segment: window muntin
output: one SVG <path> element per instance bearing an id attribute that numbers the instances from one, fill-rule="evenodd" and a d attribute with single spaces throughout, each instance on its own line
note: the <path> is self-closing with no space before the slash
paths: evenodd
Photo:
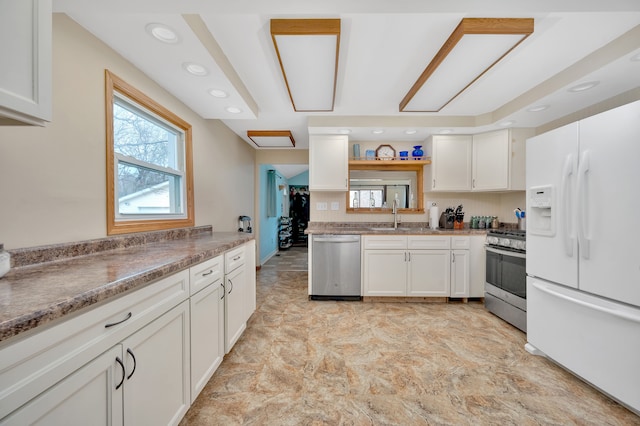
<path id="1" fill-rule="evenodd" d="M 192 162 L 191 155 L 191 126 L 187 123 L 114 75 L 106 70 L 107 102 L 107 150 L 108 154 L 107 205 L 108 214 L 107 233 L 112 234 L 181 227 L 194 225 Z"/>

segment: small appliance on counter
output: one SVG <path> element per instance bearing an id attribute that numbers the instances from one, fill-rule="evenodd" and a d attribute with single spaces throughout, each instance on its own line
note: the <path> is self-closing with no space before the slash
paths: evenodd
<path id="1" fill-rule="evenodd" d="M 240 215 L 242 216 L 239 216 L 238 231 L 239 232 L 251 233 L 252 231 L 251 222 L 251 218 L 252 217 Z"/>

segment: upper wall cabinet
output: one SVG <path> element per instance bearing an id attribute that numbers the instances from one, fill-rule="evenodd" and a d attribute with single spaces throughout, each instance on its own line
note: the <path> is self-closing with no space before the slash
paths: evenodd
<path id="1" fill-rule="evenodd" d="M 432 153 L 432 164 L 426 167 L 425 179 L 426 189 L 433 191 L 496 191 L 525 190 L 524 169 L 525 158 L 524 149 L 525 141 L 527 137 L 533 136 L 533 131 L 529 129 L 506 129 L 475 135 L 437 135 L 428 139 L 426 146 Z"/>
<path id="2" fill-rule="evenodd" d="M 39 125 L 51 120 L 52 112 L 51 88 L 52 84 L 52 0 L 0 0 L 0 56 L 2 63 L 0 67 L 0 124 L 12 124 L 21 123 Z"/>
<path id="3" fill-rule="evenodd" d="M 311 191 L 348 191 L 348 137 L 345 135 L 310 135 L 309 142 L 309 187 Z"/>

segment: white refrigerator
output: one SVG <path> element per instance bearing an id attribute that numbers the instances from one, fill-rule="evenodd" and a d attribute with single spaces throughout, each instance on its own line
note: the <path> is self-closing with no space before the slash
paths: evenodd
<path id="1" fill-rule="evenodd" d="M 527 252 L 527 351 L 546 356 L 636 412 L 640 411 L 640 100 L 529 139 L 526 144 Z"/>

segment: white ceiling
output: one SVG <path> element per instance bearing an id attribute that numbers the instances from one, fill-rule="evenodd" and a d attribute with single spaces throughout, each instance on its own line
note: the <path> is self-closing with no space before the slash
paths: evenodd
<path id="1" fill-rule="evenodd" d="M 162 0 L 53 0 L 54 11 L 65 13 L 114 49 L 205 119 L 219 119 L 255 148 L 246 135 L 247 130 L 292 130 L 297 149 L 308 148 L 308 133 L 335 133 L 342 129 L 351 129 L 350 139 L 362 141 L 422 141 L 430 134 L 449 129 L 456 133 L 470 133 L 498 128 L 508 120 L 511 127 L 537 127 L 620 94 L 640 87 L 640 61 L 630 60 L 640 53 L 640 0 L 540 0 L 536 1 L 488 0 L 480 2 L 476 0 L 443 1 L 439 0 L 315 0 L 246 0 L 242 1 Z M 536 20 L 534 33 L 462 94 L 437 113 L 399 113 L 399 103 L 463 17 L 528 17 Z M 341 37 L 335 110 L 327 113 L 295 112 L 290 102 L 269 33 L 269 23 L 271 18 L 341 18 Z M 178 44 L 166 44 L 155 40 L 144 30 L 148 23 L 162 23 L 176 30 L 181 38 Z M 201 77 L 190 76 L 182 69 L 183 62 L 197 62 L 210 70 L 209 76 Z M 570 94 L 567 88 L 593 79 L 600 82 L 593 90 Z M 224 89 L 232 95 L 226 99 L 213 98 L 207 91 L 213 88 Z M 224 110 L 228 106 L 238 106 L 244 112 L 233 115 Z M 546 110 L 534 113 L 526 110 L 537 105 L 549 105 Z M 380 136 L 370 132 L 377 128 L 386 130 Z M 407 129 L 418 130 L 413 136 L 404 134 Z"/>

